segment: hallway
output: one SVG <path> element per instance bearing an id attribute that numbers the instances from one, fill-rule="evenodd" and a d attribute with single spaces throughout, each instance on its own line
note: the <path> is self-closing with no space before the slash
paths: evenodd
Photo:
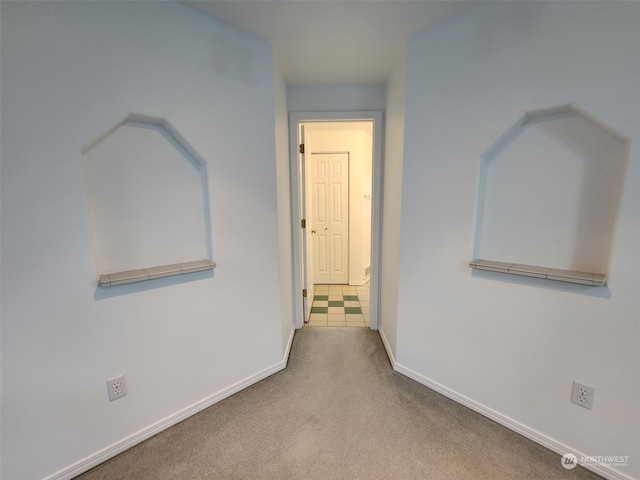
<path id="1" fill-rule="evenodd" d="M 386 480 L 390 479 L 471 480 L 595 480 L 601 478 L 580 466 L 570 471 L 562 468 L 560 456 L 479 414 L 394 371 L 391 367 L 378 332 L 363 328 L 314 328 L 296 331 L 287 368 L 191 417 L 80 476 L 79 480 L 271 479 L 276 480 Z"/>
<path id="2" fill-rule="evenodd" d="M 370 293 L 369 282 L 362 286 L 338 285 L 315 285 L 315 291 L 308 326 L 335 326 L 368 327 L 370 316 Z"/>

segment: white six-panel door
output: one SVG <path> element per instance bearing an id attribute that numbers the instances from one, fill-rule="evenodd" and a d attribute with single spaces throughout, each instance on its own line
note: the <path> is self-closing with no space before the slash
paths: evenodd
<path id="1" fill-rule="evenodd" d="M 349 244 L 348 234 L 349 228 L 349 153 L 332 153 L 330 154 L 311 154 L 312 174 L 312 223 L 311 228 L 314 256 L 313 263 L 315 284 L 323 283 L 348 284 Z"/>

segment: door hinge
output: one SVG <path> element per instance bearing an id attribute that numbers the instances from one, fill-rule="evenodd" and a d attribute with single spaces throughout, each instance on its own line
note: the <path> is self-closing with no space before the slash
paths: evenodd
<path id="1" fill-rule="evenodd" d="M 306 228 L 306 219 L 302 219 L 301 222 L 301 228 L 304 228 L 302 229 Z"/>
<path id="2" fill-rule="evenodd" d="M 302 294 L 303 298 L 307 298 L 307 289 L 303 289 Z"/>
<path id="3" fill-rule="evenodd" d="M 300 144 L 299 147 L 299 153 L 304 154 L 305 152 L 305 146 L 304 144 Z"/>

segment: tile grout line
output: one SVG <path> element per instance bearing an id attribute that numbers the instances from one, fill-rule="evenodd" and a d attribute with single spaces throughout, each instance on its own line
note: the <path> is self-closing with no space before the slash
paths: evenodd
<path id="1" fill-rule="evenodd" d="M 330 285 L 324 288 L 316 288 L 312 302 L 312 311 L 311 315 L 327 316 L 321 320 L 311 318 L 307 325 L 312 326 L 367 326 L 367 317 L 362 308 L 370 308 L 362 306 L 362 300 L 369 295 L 369 288 L 362 288 L 360 293 L 358 288 L 354 286 L 347 287 L 346 293 L 343 287 L 334 287 Z M 346 317 L 349 315 L 359 315 L 361 319 L 349 321 Z M 329 315 L 341 315 L 344 319 L 335 320 L 330 320 Z M 329 308 L 340 308 L 342 306 L 343 312 L 329 312 Z M 359 312 L 347 313 L 346 308 L 358 308 Z M 336 306 L 332 306 L 328 303 L 337 301 L 342 302 L 344 305 Z M 359 302 L 357 307 L 353 305 L 345 306 L 343 302 L 355 302 Z M 326 309 L 326 312 L 313 312 L 315 308 Z M 316 305 L 316 302 L 327 302 L 326 306 L 322 306 Z M 355 296 L 358 300 L 346 300 L 345 297 L 352 297 Z M 330 299 L 332 297 L 342 297 L 342 300 Z M 316 297 L 323 297 L 321 300 Z"/>

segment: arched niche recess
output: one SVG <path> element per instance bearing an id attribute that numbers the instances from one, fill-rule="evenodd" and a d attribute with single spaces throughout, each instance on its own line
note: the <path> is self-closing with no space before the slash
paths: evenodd
<path id="1" fill-rule="evenodd" d="M 590 114 L 572 104 L 527 112 L 492 145 L 480 159 L 478 180 L 472 268 L 595 286 L 605 286 L 609 260 L 628 160 L 629 140 Z"/>
<path id="2" fill-rule="evenodd" d="M 216 266 L 211 259 L 211 241 L 206 163 L 170 123 L 163 119 L 140 115 L 131 114 L 86 146 L 81 153 L 86 198 L 94 255 L 100 286 L 105 287 L 212 269 Z"/>

